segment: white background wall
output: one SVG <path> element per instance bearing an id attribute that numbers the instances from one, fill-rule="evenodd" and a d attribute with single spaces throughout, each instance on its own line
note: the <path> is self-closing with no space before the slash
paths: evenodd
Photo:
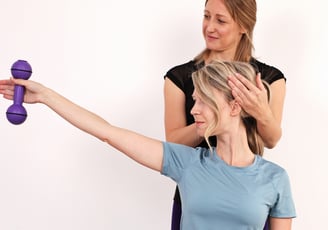
<path id="1" fill-rule="evenodd" d="M 21 1 L 16 0 L 0 0 L 0 79 L 9 78 L 11 64 L 20 59 L 27 60 L 33 67 L 32 79 L 51 87 L 81 105 L 97 113 L 114 124 L 134 130 L 164 140 L 163 107 L 163 75 L 173 66 L 188 61 L 202 50 L 204 45 L 201 33 L 204 0 L 174 0 L 159 1 L 65 0 L 50 1 L 40 0 Z M 6 119 L 5 113 L 11 101 L 0 100 L 0 230 L 38 230 L 143 229 L 169 229 L 172 201 L 175 185 L 171 180 L 138 165 L 105 144 L 71 126 L 43 105 L 25 105 L 29 115 L 25 123 L 18 126 L 11 125 Z M 269 1 L 258 0 L 258 21 L 255 33 L 255 54 L 260 60 L 280 68 L 287 77 L 287 92 L 283 123 L 283 136 L 276 149 L 267 151 L 266 158 L 278 163 L 289 171 L 298 215 L 294 222 L 294 230 L 324 229 L 326 225 L 328 200 L 326 131 L 328 127 L 327 53 L 328 29 L 324 22 L 328 21 L 324 1 L 316 0 L 311 1 L 281 0 Z"/>

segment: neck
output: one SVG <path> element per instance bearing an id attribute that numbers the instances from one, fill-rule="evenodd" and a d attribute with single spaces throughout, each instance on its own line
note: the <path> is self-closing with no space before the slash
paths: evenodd
<path id="1" fill-rule="evenodd" d="M 205 61 L 207 63 L 211 62 L 213 60 L 230 61 L 233 61 L 235 57 L 235 53 L 234 51 L 230 51 L 226 50 L 227 51 L 211 51 Z"/>
<path id="2" fill-rule="evenodd" d="M 247 139 L 246 132 L 240 132 L 240 129 L 239 131 L 232 135 L 233 134 L 226 134 L 218 136 L 217 137 L 217 145 L 216 154 L 224 161 L 229 165 L 239 167 L 245 167 L 250 165 L 254 162 L 255 156 L 250 149 L 248 145 Z"/>

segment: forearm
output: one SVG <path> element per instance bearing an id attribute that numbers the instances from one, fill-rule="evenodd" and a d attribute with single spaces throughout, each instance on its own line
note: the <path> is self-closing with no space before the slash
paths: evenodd
<path id="1" fill-rule="evenodd" d="M 283 108 L 286 88 L 285 81 L 282 79 L 275 82 L 270 85 L 271 91 L 271 97 L 270 102 L 268 107 L 264 107 L 258 111 L 258 112 L 255 116 L 257 123 L 258 131 L 263 140 L 266 147 L 269 148 L 273 148 L 281 138 L 282 134 L 281 124 L 283 112 Z"/>
<path id="2" fill-rule="evenodd" d="M 48 88 L 45 88 L 39 98 L 40 102 L 46 105 L 60 116 L 73 125 L 78 128 L 104 141 L 106 138 L 102 130 L 106 130 L 105 126 L 110 126 L 109 123 L 97 115 L 87 110 L 72 102 L 66 98 L 54 91 Z"/>
<path id="3" fill-rule="evenodd" d="M 261 116 L 262 117 L 261 119 L 257 119 L 257 124 L 258 132 L 262 139 L 264 143 L 265 147 L 272 149 L 277 144 L 280 139 L 282 135 L 282 130 L 280 124 L 280 122 L 276 120 L 271 111 L 268 111 L 266 114 Z"/>
<path id="4" fill-rule="evenodd" d="M 166 140 L 170 142 L 187 145 L 188 146 L 195 147 L 200 144 L 203 140 L 203 138 L 198 135 L 196 131 L 196 127 L 195 124 L 191 124 L 191 125 L 183 127 L 184 128 L 179 128 L 172 130 L 166 132 Z"/>

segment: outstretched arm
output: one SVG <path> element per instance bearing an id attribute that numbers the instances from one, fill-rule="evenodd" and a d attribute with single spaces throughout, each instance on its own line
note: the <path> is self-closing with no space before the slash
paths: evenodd
<path id="1" fill-rule="evenodd" d="M 29 81 L 23 80 L 14 79 L 10 80 L 0 80 L 0 93 L 3 94 L 4 98 L 12 100 L 14 92 L 14 84 L 22 85 L 26 87 L 24 102 L 29 103 L 42 103 L 46 105 L 63 118 L 79 129 L 107 143 L 125 154 L 137 162 L 145 166 L 155 170 L 160 171 L 162 167 L 163 151 L 163 146 L 161 141 L 155 140 L 136 133 L 125 129 L 113 126 L 97 115 L 79 106 L 51 89 L 44 86 L 36 82 L 28 80 Z"/>
<path id="2" fill-rule="evenodd" d="M 228 83 L 232 89 L 232 93 L 235 98 L 243 108 L 243 109 L 257 120 L 257 125 L 258 131 L 263 140 L 266 147 L 269 148 L 273 148 L 281 138 L 282 134 L 281 124 L 282 118 L 286 87 L 284 79 L 277 80 L 270 85 L 270 89 L 271 95 L 270 101 L 267 100 L 267 92 L 261 80 L 260 75 L 257 75 L 256 80 L 257 86 L 255 86 L 249 82 L 246 78 L 242 77 L 240 74 L 236 74 L 236 76 L 230 76 Z"/>

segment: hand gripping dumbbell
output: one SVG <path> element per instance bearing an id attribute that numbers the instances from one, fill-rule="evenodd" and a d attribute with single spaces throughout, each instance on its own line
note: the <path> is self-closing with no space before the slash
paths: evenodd
<path id="1" fill-rule="evenodd" d="M 27 113 L 26 109 L 22 105 L 23 103 L 25 91 L 25 87 L 20 85 L 15 85 L 14 88 L 14 93 L 13 104 L 8 108 L 6 113 L 8 121 L 16 125 L 23 123 L 26 119 L 27 117 Z M 27 61 L 23 60 L 18 60 L 12 65 L 11 70 L 12 76 L 16 79 L 25 79 L 25 80 L 29 79 L 32 73 L 32 69 L 30 65 Z"/>

